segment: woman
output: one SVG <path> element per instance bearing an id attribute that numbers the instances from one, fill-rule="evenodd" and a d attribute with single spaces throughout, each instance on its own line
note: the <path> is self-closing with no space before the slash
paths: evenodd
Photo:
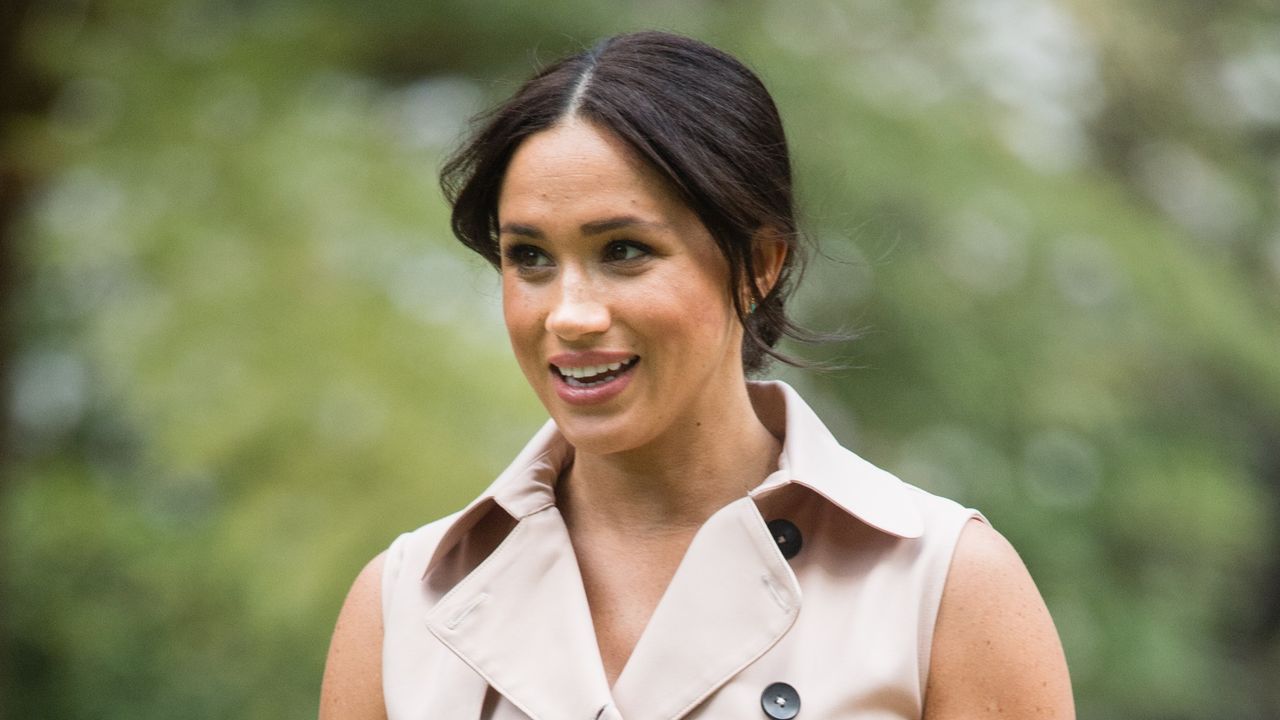
<path id="1" fill-rule="evenodd" d="M 1073 717 L 1064 654 L 1044 605 L 1015 551 L 973 511 L 906 485 L 841 448 L 793 390 L 779 383 L 747 383 L 783 334 L 798 334 L 784 313 L 797 252 L 788 154 L 778 113 L 760 81 L 736 60 L 697 41 L 662 33 L 621 35 L 545 69 L 495 111 L 443 171 L 457 236 L 500 269 L 506 325 L 519 365 L 552 418 L 490 488 L 464 511 L 402 536 L 359 575 L 339 617 L 326 668 L 320 715 L 327 718 L 854 718 Z"/>

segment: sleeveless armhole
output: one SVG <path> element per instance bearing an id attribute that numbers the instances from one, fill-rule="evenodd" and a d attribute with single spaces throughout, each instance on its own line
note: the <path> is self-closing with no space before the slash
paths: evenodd
<path id="1" fill-rule="evenodd" d="M 385 552 L 382 580 L 383 641 L 382 652 L 383 698 L 389 720 L 404 720 L 438 716 L 441 707 L 449 707 L 451 715 L 468 718 L 479 717 L 487 686 L 483 679 L 454 654 L 441 646 L 424 621 L 424 617 L 439 598 L 424 572 L 437 547 L 457 516 L 449 516 L 397 537 Z"/>
<path id="2" fill-rule="evenodd" d="M 381 577 L 381 604 L 384 632 L 384 637 L 387 625 L 386 620 L 390 615 L 391 601 L 403 562 L 404 550 L 409 533 L 405 533 L 398 536 L 387 549 L 384 555 L 384 562 Z"/>
<path id="3" fill-rule="evenodd" d="M 950 507 L 934 507 L 929 512 L 936 517 L 926 538 L 929 546 L 925 549 L 927 568 L 922 589 L 919 620 L 918 647 L 921 707 L 923 706 L 930 671 L 932 647 L 938 614 L 953 558 L 961 535 L 970 520 L 976 519 L 990 526 L 989 521 L 978 511 L 935 496 L 934 500 Z"/>

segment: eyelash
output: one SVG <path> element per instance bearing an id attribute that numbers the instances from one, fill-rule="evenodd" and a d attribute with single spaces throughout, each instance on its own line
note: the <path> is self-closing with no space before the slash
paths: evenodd
<path id="1" fill-rule="evenodd" d="M 652 249 L 643 243 L 631 240 L 614 240 L 605 244 L 602 254 L 606 262 L 623 263 L 631 263 L 642 259 L 652 254 Z M 509 246 L 503 253 L 505 259 L 510 264 L 521 270 L 528 271 L 534 271 L 545 266 L 532 263 L 538 259 L 549 259 L 544 251 L 533 245 L 521 243 Z M 629 249 L 639 250 L 640 256 L 628 258 L 609 259 L 614 251 L 621 249 L 624 253 Z"/>
<path id="2" fill-rule="evenodd" d="M 537 256 L 546 257 L 543 251 L 534 246 L 526 244 L 517 244 L 508 247 L 503 254 L 506 260 L 512 265 L 522 269 L 532 269 L 540 266 L 526 262 L 534 258 L 530 256 Z"/>
<path id="3" fill-rule="evenodd" d="M 634 249 L 640 252 L 640 256 L 633 258 L 622 258 L 613 262 L 632 262 L 643 258 L 652 254 L 652 249 L 643 243 L 631 240 L 614 240 L 605 245 L 603 253 L 607 258 L 615 248 L 629 249 Z"/>

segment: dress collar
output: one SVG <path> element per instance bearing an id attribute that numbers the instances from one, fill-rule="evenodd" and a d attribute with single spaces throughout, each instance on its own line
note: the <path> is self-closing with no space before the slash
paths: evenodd
<path id="1" fill-rule="evenodd" d="M 918 538 L 923 532 L 923 521 L 911 496 L 913 489 L 893 475 L 877 467 L 841 446 L 815 413 L 788 384 L 778 381 L 748 383 L 749 394 L 755 410 L 766 427 L 783 441 L 777 469 L 748 494 L 753 498 L 762 497 L 790 484 L 799 485 L 875 529 L 900 538 Z M 489 487 L 456 516 L 450 528 L 441 539 L 427 567 L 427 573 L 496 505 L 504 510 L 515 522 L 555 504 L 554 485 L 561 471 L 572 458 L 574 452 L 552 420 L 547 422 Z"/>
<path id="2" fill-rule="evenodd" d="M 923 520 L 912 498 L 913 488 L 890 473 L 875 466 L 841 445 L 812 410 L 788 384 L 778 381 L 749 384 L 749 392 L 757 414 L 768 429 L 784 441 L 777 469 L 749 494 L 754 497 L 760 497 L 788 484 L 798 484 L 868 525 L 888 534 L 903 538 L 919 538 L 923 533 Z"/>

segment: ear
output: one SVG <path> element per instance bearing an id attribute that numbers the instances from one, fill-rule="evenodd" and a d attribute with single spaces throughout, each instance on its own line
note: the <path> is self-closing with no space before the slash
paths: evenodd
<path id="1" fill-rule="evenodd" d="M 773 288 L 778 279 L 785 264 L 790 248 L 783 235 L 770 226 L 757 231 L 753 238 L 753 261 L 755 272 L 754 283 L 760 293 L 760 297 L 766 296 Z"/>

